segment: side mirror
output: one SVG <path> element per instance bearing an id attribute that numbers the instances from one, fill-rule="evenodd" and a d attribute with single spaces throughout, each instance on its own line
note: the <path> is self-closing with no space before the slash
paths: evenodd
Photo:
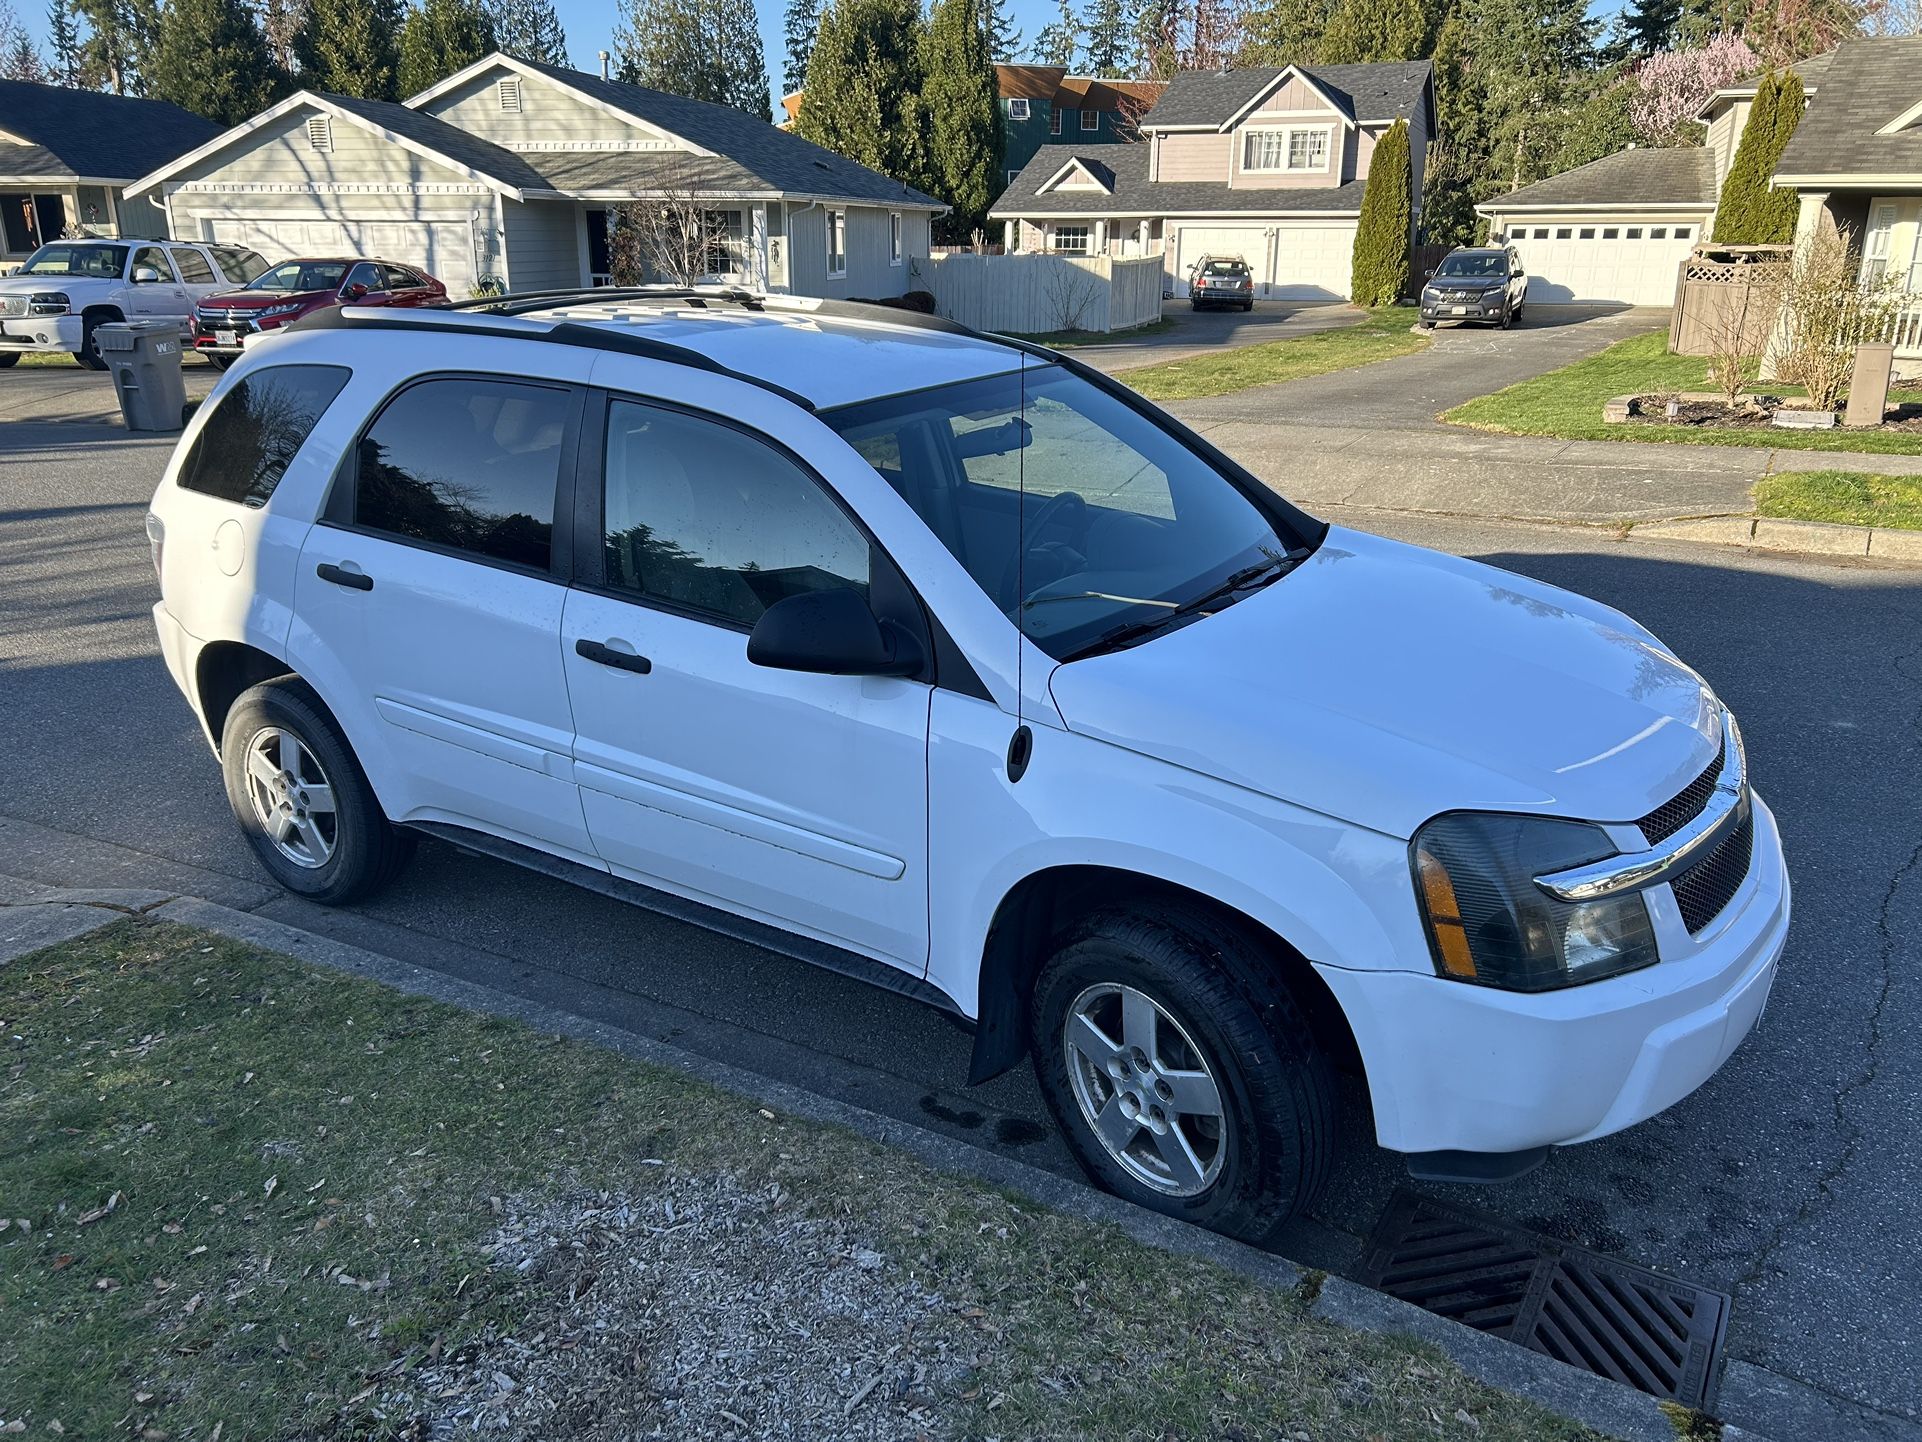
<path id="1" fill-rule="evenodd" d="M 925 660 L 920 644 L 900 627 L 878 621 L 861 595 L 850 589 L 840 588 L 790 595 L 766 609 L 748 637 L 747 658 L 752 663 L 775 669 L 835 675 L 905 676 L 920 672 Z"/>
<path id="2" fill-rule="evenodd" d="M 1432 267 L 1424 271 L 1423 280 L 1432 279 L 1436 273 L 1436 269 Z"/>
<path id="3" fill-rule="evenodd" d="M 364 284 L 356 282 L 343 288 L 341 295 L 343 300 L 350 302 L 362 299 L 369 293 L 368 287 Z"/>
<path id="4" fill-rule="evenodd" d="M 135 284 L 142 284 L 159 283 L 162 278 L 159 272 L 151 266 L 137 266 L 132 273 L 132 279 Z"/>

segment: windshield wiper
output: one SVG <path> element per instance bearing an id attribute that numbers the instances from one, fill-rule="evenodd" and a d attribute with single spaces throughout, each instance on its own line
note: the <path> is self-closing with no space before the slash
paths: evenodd
<path id="1" fill-rule="evenodd" d="M 1284 575 L 1309 554 L 1309 549 L 1290 550 L 1281 558 L 1270 557 L 1234 573 L 1216 587 L 1174 607 L 1160 616 L 1115 627 L 1061 659 L 1064 664 L 1107 650 L 1119 649 L 1167 630 L 1170 626 L 1198 614 L 1214 603 L 1244 590 L 1269 584 Z"/>

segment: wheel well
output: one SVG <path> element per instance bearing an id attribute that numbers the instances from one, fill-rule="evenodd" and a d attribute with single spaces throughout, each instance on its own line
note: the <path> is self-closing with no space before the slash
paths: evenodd
<path id="1" fill-rule="evenodd" d="M 1027 1053 L 1028 1013 L 1035 978 L 1063 935 L 1082 919 L 1099 912 L 1171 907 L 1207 915 L 1246 938 L 1252 952 L 1268 959 L 1308 1017 L 1317 1039 L 1337 1068 L 1362 1075 L 1358 1046 L 1338 1001 L 1301 952 L 1273 930 L 1213 897 L 1164 880 L 1114 868 L 1071 865 L 1039 872 L 1023 879 L 998 906 L 984 947 L 970 1085 L 985 1081 L 1018 1064 Z"/>
<path id="2" fill-rule="evenodd" d="M 247 689 L 268 679 L 293 673 L 293 669 L 283 661 L 255 647 L 235 642 L 214 642 L 203 648 L 199 656 L 196 671 L 196 685 L 204 718 L 215 748 L 219 747 L 226 717 L 235 700 Z"/>
<path id="3" fill-rule="evenodd" d="M 84 307 L 82 313 L 83 319 L 118 321 L 126 319 L 118 306 L 100 304 Z"/>

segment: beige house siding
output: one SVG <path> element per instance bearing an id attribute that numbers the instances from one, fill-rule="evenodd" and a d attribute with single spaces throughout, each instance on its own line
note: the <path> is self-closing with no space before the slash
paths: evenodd
<path id="1" fill-rule="evenodd" d="M 790 241 L 790 289 L 796 293 L 837 299 L 899 295 L 917 287 L 911 275 L 913 261 L 929 254 L 929 226 L 926 212 L 903 211 L 903 261 L 899 264 L 891 263 L 890 211 L 878 207 L 846 206 L 846 276 L 828 276 L 826 261 L 826 211 L 843 207 L 790 207 L 786 216 Z"/>
<path id="2" fill-rule="evenodd" d="M 1408 117 L 1410 154 L 1411 158 L 1413 211 L 1419 217 L 1427 152 L 1431 137 L 1428 125 L 1427 106 L 1417 105 Z"/>
<path id="3" fill-rule="evenodd" d="M 635 125 L 590 106 L 541 78 L 521 77 L 521 111 L 502 111 L 497 81 L 512 73 L 501 67 L 425 104 L 421 109 L 457 127 L 510 150 L 594 149 L 612 145 L 646 144 L 652 148 L 669 149 L 676 147 Z"/>
<path id="4" fill-rule="evenodd" d="M 1718 192 L 1729 170 L 1752 107 L 1752 100 L 1738 99 L 1729 103 L 1708 125 L 1705 143 L 1714 158 L 1716 184 Z"/>
<path id="5" fill-rule="evenodd" d="M 1156 139 L 1156 170 L 1154 178 L 1159 181 L 1221 181 L 1228 176 L 1231 138 L 1215 133 L 1177 133 L 1159 134 Z"/>
<path id="6" fill-rule="evenodd" d="M 588 284 L 581 259 L 579 210 L 573 201 L 533 201 L 525 203 L 503 202 L 506 237 L 505 257 L 508 284 L 516 290 L 551 289 Z"/>

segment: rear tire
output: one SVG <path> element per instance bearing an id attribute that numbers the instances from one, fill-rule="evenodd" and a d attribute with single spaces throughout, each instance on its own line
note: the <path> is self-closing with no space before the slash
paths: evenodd
<path id="1" fill-rule="evenodd" d="M 337 905 L 372 894 L 390 883 L 413 853 L 414 837 L 389 823 L 349 745 L 316 693 L 298 677 L 285 676 L 262 683 L 244 692 L 229 710 L 223 730 L 221 759 L 230 807 L 261 864 L 284 888 L 320 904 Z"/>
<path id="2" fill-rule="evenodd" d="M 1039 1085 L 1079 1163 L 1096 1183 L 1137 1204 L 1259 1245 L 1314 1200 L 1325 1181 L 1336 1138 L 1334 1075 L 1302 1009 L 1251 940 L 1205 912 L 1170 909 L 1094 916 L 1074 931 L 1041 970 L 1031 1009 L 1031 1049 Z"/>

